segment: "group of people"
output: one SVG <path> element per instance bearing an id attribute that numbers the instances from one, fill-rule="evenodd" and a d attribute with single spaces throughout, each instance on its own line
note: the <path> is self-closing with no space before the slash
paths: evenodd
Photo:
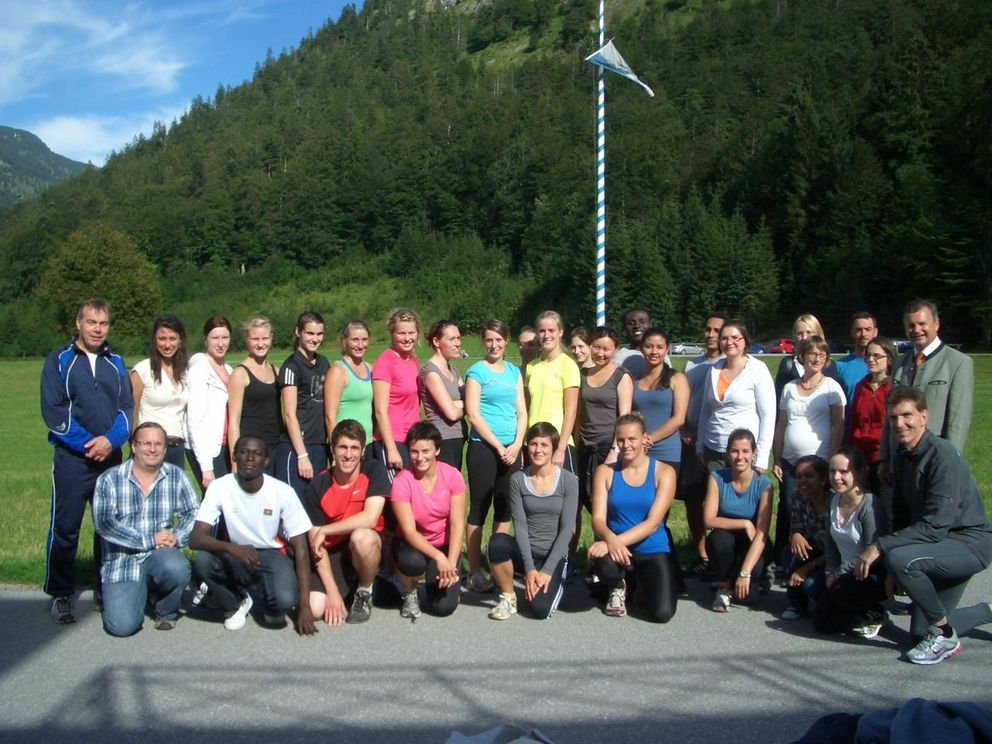
<path id="1" fill-rule="evenodd" d="M 107 344 L 111 308 L 92 299 L 80 305 L 75 338 L 45 361 L 41 405 L 55 453 L 45 589 L 53 598 L 52 616 L 59 623 L 73 622 L 74 559 L 85 503 L 92 498 L 99 597 L 107 633 L 129 636 L 141 628 L 149 600 L 156 629 L 174 628 L 186 586 L 196 588 L 195 603 L 215 603 L 228 630 L 241 629 L 258 601 L 264 623 L 282 626 L 291 615 L 299 634 L 311 635 L 320 620 L 331 626 L 368 621 L 378 594 L 392 587 L 404 618 L 454 613 L 462 590 L 499 593 L 488 616 L 505 621 L 517 612 L 516 573 L 530 614 L 543 619 L 554 614 L 574 565 L 584 509 L 596 538 L 588 549 L 590 579 L 601 592 L 605 614 L 620 618 L 632 600 L 646 619 L 665 623 L 674 616 L 683 579 L 666 519 L 674 498 L 684 499 L 697 560 L 683 573 L 715 581 L 714 610 L 723 612 L 761 586 L 767 563 L 780 565 L 791 602 L 784 618 L 812 612 L 817 629 L 875 635 L 884 618 L 881 602 L 898 584 L 914 601 L 913 633 L 922 638 L 908 658 L 932 664 L 958 652 L 956 631 L 992 620 L 989 605 L 955 610 L 965 582 L 992 559 L 992 530 L 960 452 L 967 434 L 973 376 L 970 358 L 939 342 L 937 308 L 925 300 L 906 307 L 907 334 L 919 353 L 900 361 L 867 312 L 854 316 L 852 354 L 833 363 L 818 320 L 806 314 L 795 323 L 796 353 L 784 359 L 776 379 L 753 354 L 746 325 L 713 312 L 704 324 L 705 351 L 679 372 L 669 364 L 669 339 L 641 308 L 624 315 L 625 343 L 612 328 L 574 329 L 566 339 L 561 316 L 548 310 L 518 334 L 520 367 L 506 359 L 509 326 L 493 319 L 481 328 L 484 356 L 462 375 L 452 361 L 462 356 L 460 329 L 455 321 L 439 320 L 425 334 L 431 357 L 419 360 L 420 319 L 404 308 L 388 318 L 389 346 L 370 366 L 368 324 L 352 320 L 340 331 L 341 358 L 331 363 L 321 353 L 326 324 L 318 312 L 301 313 L 293 332 L 294 351 L 278 370 L 269 360 L 273 325 L 260 315 L 244 324 L 247 357 L 234 368 L 226 361 L 233 327 L 223 316 L 203 324 L 203 351 L 189 356 L 182 322 L 168 314 L 153 321 L 150 356 L 129 370 Z M 924 541 L 949 545 L 930 565 L 912 551 Z M 921 444 L 936 467 L 933 485 L 919 475 Z M 781 483 L 775 546 L 769 542 L 774 487 Z M 904 433 L 920 419 L 929 437 L 910 441 Z M 483 558 L 483 525 L 492 512 L 492 535 Z M 193 577 L 181 547 L 196 549 Z M 187 459 L 201 496 L 182 470 Z"/>

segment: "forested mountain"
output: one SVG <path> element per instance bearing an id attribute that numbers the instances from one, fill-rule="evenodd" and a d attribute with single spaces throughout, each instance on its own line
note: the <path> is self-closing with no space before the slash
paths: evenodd
<path id="1" fill-rule="evenodd" d="M 35 135 L 24 130 L 0 126 L 0 209 L 7 209 L 17 201 L 34 198 L 46 189 L 84 170 L 86 165 L 54 153 Z"/>
<path id="2" fill-rule="evenodd" d="M 595 45 L 595 4 L 586 0 L 514 0 L 440 5 L 412 0 L 370 0 L 286 51 L 265 57 L 249 83 L 194 100 L 182 120 L 135 141 L 107 162 L 0 218 L 0 352 L 21 353 L 48 342 L 30 329 L 51 326 L 45 265 L 76 228 L 93 221 L 125 233 L 146 257 L 162 283 L 165 304 L 195 325 L 209 312 L 268 311 L 282 324 L 309 305 L 337 320 L 360 313 L 376 324 L 398 302 L 474 324 L 493 314 L 519 322 L 545 306 L 560 309 L 569 324 L 593 321 L 594 189 L 594 69 L 582 59 Z M 617 78 L 607 80 L 609 252 L 608 281 L 610 316 L 637 302 L 676 333 L 695 333 L 702 312 L 716 305 L 747 316 L 761 333 L 804 311 L 816 312 L 834 334 L 845 335 L 848 313 L 865 307 L 879 313 L 884 330 L 898 334 L 899 307 L 913 295 L 931 296 L 940 303 L 945 337 L 988 346 L 992 304 L 992 4 L 947 0 L 837 0 L 833 2 L 628 0 L 610 3 L 609 34 L 656 98 Z"/>

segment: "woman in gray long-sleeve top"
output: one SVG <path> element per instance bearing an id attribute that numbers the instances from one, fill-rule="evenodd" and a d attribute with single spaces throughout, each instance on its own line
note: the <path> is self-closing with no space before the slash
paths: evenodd
<path id="1" fill-rule="evenodd" d="M 488 615 L 492 619 L 505 620 L 517 612 L 517 600 L 513 586 L 514 571 L 523 574 L 525 581 L 525 597 L 534 616 L 542 620 L 550 617 L 556 609 L 563 591 L 562 584 L 568 561 L 568 548 L 575 522 L 578 504 L 578 480 L 575 475 L 553 464 L 552 457 L 560 442 L 558 431 L 548 422 L 538 422 L 528 429 L 526 439 L 530 465 L 526 470 L 516 472 L 510 477 L 508 498 L 515 532 L 514 537 L 501 533 L 493 533 L 488 548 L 489 562 L 493 578 L 500 590 L 499 602 Z"/>

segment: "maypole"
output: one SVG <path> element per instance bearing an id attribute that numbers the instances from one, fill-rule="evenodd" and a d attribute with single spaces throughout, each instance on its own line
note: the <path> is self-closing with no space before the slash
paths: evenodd
<path id="1" fill-rule="evenodd" d="M 597 65 L 597 126 L 596 149 L 597 220 L 596 225 L 596 324 L 603 327 L 606 323 L 606 197 L 605 174 L 605 67 Z M 599 0 L 599 48 L 605 45 L 605 0 Z"/>
<path id="2" fill-rule="evenodd" d="M 654 95 L 650 88 L 639 80 L 629 67 L 611 41 L 605 42 L 605 0 L 599 0 L 599 48 L 585 59 L 597 66 L 597 125 L 596 148 L 596 191 L 597 209 L 596 242 L 597 249 L 596 264 L 596 323 L 601 326 L 606 324 L 606 207 L 605 156 L 606 152 L 605 137 L 605 70 L 609 70 L 639 84 L 650 96 Z"/>

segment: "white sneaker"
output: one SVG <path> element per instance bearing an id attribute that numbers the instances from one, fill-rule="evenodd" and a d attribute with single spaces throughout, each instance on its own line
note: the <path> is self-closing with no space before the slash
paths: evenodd
<path id="1" fill-rule="evenodd" d="M 512 615 L 517 613 L 517 599 L 515 594 L 505 594 L 501 593 L 498 604 L 489 612 L 489 618 L 496 620 L 504 620 L 509 619 Z"/>
<path id="2" fill-rule="evenodd" d="M 718 589 L 715 593 L 711 608 L 714 612 L 725 613 L 729 610 L 731 603 L 731 595 L 727 592 Z"/>
<path id="3" fill-rule="evenodd" d="M 245 626 L 247 618 L 253 605 L 251 597 L 246 593 L 238 609 L 224 621 L 224 626 L 226 630 L 233 631 L 242 629 Z"/>
<path id="4" fill-rule="evenodd" d="M 623 579 L 611 592 L 604 611 L 606 615 L 614 617 L 623 617 L 627 615 L 626 604 L 626 583 Z"/>
<path id="5" fill-rule="evenodd" d="M 201 582 L 194 593 L 191 602 L 192 606 L 199 607 L 210 590 L 205 582 Z"/>
<path id="6" fill-rule="evenodd" d="M 403 595 L 403 604 L 401 610 L 401 617 L 414 620 L 420 616 L 421 612 L 419 604 L 419 600 L 416 587 Z"/>

